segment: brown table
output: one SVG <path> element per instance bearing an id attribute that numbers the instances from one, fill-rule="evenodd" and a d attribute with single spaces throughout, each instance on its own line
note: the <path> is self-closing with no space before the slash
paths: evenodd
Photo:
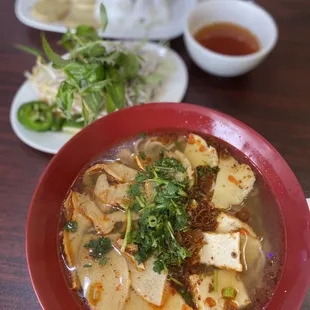
<path id="1" fill-rule="evenodd" d="M 233 116 L 250 126 L 260 133 L 274 145 L 287 161 L 295 173 L 305 193 L 306 197 L 310 197 L 310 32 L 310 0 L 289 0 L 275 1 L 261 0 L 260 2 L 274 15 L 279 26 L 280 36 L 279 42 L 272 54 L 262 65 L 250 74 L 234 79 L 224 79 L 213 77 L 203 72 L 193 64 L 185 50 L 182 38 L 174 39 L 171 45 L 184 59 L 188 67 L 190 77 L 189 88 L 184 101 L 214 108 Z M 16 91 L 24 80 L 23 72 L 30 69 L 34 63 L 34 58 L 23 54 L 12 47 L 16 43 L 24 44 L 40 48 L 39 31 L 31 29 L 19 23 L 14 14 L 13 1 L 0 0 L 0 62 L 0 88 L 1 92 L 0 115 L 0 172 L 1 176 L 0 185 L 0 309 L 41 309 L 32 288 L 27 269 L 25 255 L 25 224 L 31 197 L 39 177 L 52 156 L 34 150 L 20 142 L 11 129 L 9 121 L 9 111 L 11 102 Z M 59 34 L 48 33 L 48 37 L 55 47 Z M 310 309 L 310 293 L 303 307 L 303 309 Z"/>

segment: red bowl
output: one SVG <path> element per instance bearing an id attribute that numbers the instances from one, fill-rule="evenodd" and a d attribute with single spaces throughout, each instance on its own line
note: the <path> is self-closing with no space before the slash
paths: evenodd
<path id="1" fill-rule="evenodd" d="M 267 309 L 276 310 L 290 310 L 299 309 L 308 288 L 310 276 L 310 221 L 309 212 L 303 192 L 294 174 L 279 153 L 260 135 L 244 124 L 228 116 L 210 109 L 188 104 L 156 103 L 127 108 L 111 114 L 95 122 L 73 137 L 53 158 L 39 181 L 31 203 L 27 224 L 26 241 L 27 260 L 32 283 L 42 307 L 46 310 L 71 309 L 80 309 L 80 305 L 68 287 L 62 271 L 62 266 L 58 250 L 58 223 L 62 201 L 75 178 L 83 167 L 93 158 L 114 145 L 141 132 L 164 131 L 192 131 L 202 134 L 212 135 L 230 144 L 249 158 L 260 171 L 269 184 L 272 191 L 278 201 L 283 218 L 285 231 L 285 254 L 282 274 L 274 295 L 268 305 Z"/>

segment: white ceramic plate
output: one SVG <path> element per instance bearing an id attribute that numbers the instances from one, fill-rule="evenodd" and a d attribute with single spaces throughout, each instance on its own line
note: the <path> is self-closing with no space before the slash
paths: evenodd
<path id="1" fill-rule="evenodd" d="M 72 137 L 72 134 L 61 132 L 45 132 L 41 133 L 28 130 L 19 123 L 17 119 L 17 112 L 20 106 L 26 102 L 40 99 L 39 93 L 37 91 L 30 82 L 26 81 L 18 90 L 12 102 L 10 113 L 10 121 L 14 132 L 24 143 L 40 151 L 53 154 L 57 153 L 60 148 Z M 154 43 L 148 43 L 143 46 L 143 49 L 150 50 L 154 50 L 162 56 L 170 59 L 173 64 L 174 70 L 172 74 L 167 79 L 161 91 L 153 100 L 155 102 L 180 102 L 183 98 L 187 89 L 188 83 L 188 72 L 185 63 L 177 53 L 170 49 Z"/>
<path id="2" fill-rule="evenodd" d="M 110 22 L 104 34 L 104 38 L 127 39 L 141 39 L 146 37 L 151 40 L 168 40 L 180 36 L 183 32 L 186 21 L 188 11 L 192 9 L 196 4 L 197 0 L 175 0 L 172 9 L 172 18 L 170 22 L 164 25 L 156 25 L 148 30 L 143 27 L 130 29 L 118 23 L 113 24 L 113 21 Z M 31 7 L 39 0 L 16 0 L 15 5 L 15 13 L 20 22 L 30 27 L 42 30 L 62 33 L 66 32 L 67 28 L 62 22 L 45 23 L 37 20 L 31 15 Z M 99 33 L 102 37 L 102 33 Z"/>

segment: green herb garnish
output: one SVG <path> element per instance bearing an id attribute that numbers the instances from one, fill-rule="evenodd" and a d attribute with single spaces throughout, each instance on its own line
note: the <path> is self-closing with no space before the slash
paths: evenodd
<path id="1" fill-rule="evenodd" d="M 89 255 L 94 259 L 99 260 L 99 264 L 101 264 L 100 262 L 107 259 L 105 255 L 112 249 L 111 239 L 103 237 L 99 237 L 98 239 L 91 239 L 88 243 L 84 244 L 84 248 L 90 249 L 89 250 Z"/>
<path id="2" fill-rule="evenodd" d="M 138 54 L 129 50 L 120 43 L 104 42 L 99 36 L 95 28 L 85 25 L 80 25 L 73 31 L 69 29 L 61 38 L 59 43 L 68 51 L 69 56 L 65 59 L 53 50 L 46 38 L 44 32 L 41 36 L 43 49 L 48 60 L 52 62 L 53 68 L 61 70 L 64 74 L 65 78 L 59 86 L 55 100 L 58 108 L 64 115 L 67 121 L 71 121 L 73 116 L 72 107 L 74 100 L 80 100 L 82 107 L 82 116 L 84 127 L 99 117 L 101 111 L 105 110 L 109 113 L 122 108 L 126 105 L 126 97 L 125 93 L 126 87 L 134 87 L 138 89 L 140 85 L 145 85 L 144 77 L 138 73 L 141 67 L 143 60 Z M 38 57 L 41 63 L 47 65 L 41 52 L 35 48 L 18 45 L 17 48 Z M 107 13 L 105 7 L 101 4 L 100 8 L 101 24 L 102 31 L 104 32 L 108 23 Z"/>
<path id="3" fill-rule="evenodd" d="M 129 190 L 129 194 L 133 199 L 132 208 L 139 212 L 141 216 L 138 224 L 138 228 L 131 232 L 132 242 L 138 245 L 139 250 L 135 257 L 138 263 L 142 263 L 152 255 L 156 257 L 153 268 L 155 272 L 167 271 L 169 266 L 181 264 L 185 258 L 191 255 L 186 249 L 179 244 L 175 237 L 175 232 L 187 231 L 188 215 L 186 210 L 188 202 L 188 194 L 186 191 L 188 182 L 185 173 L 185 169 L 178 160 L 162 155 L 161 159 L 157 161 L 151 166 L 147 166 L 145 172 L 139 172 L 136 177 L 136 183 L 132 184 Z M 152 202 L 147 202 L 145 195 L 143 184 L 146 181 L 155 183 L 156 196 Z M 175 175 L 180 173 L 184 173 L 184 182 L 176 181 Z"/>
<path id="4" fill-rule="evenodd" d="M 145 152 L 141 152 L 143 151 L 139 152 L 139 157 L 143 160 L 147 159 L 146 158 L 146 156 Z"/>
<path id="5" fill-rule="evenodd" d="M 92 264 L 88 263 L 87 263 L 83 265 L 83 268 L 92 268 Z"/>
<path id="6" fill-rule="evenodd" d="M 69 222 L 65 224 L 64 229 L 69 232 L 72 232 L 73 233 L 77 231 L 78 227 L 78 223 L 75 221 L 69 221 Z"/>

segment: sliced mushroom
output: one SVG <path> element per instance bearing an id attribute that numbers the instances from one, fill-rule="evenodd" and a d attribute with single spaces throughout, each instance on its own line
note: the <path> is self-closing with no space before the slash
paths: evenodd
<path id="1" fill-rule="evenodd" d="M 133 155 L 131 151 L 128 149 L 122 149 L 118 154 L 119 159 L 121 163 L 133 169 L 137 170 L 138 168 Z"/>
<path id="2" fill-rule="evenodd" d="M 108 205 L 116 206 L 130 202 L 130 199 L 128 193 L 130 183 L 124 183 L 122 184 L 118 184 L 109 186 L 109 188 L 100 193 L 98 196 L 102 203 Z"/>
<path id="3" fill-rule="evenodd" d="M 158 160 L 162 152 L 167 151 L 167 147 L 162 143 L 158 141 L 157 141 L 156 137 L 154 137 L 149 139 L 145 142 L 142 152 L 143 150 L 146 155 L 146 157 L 148 157 L 152 159 L 153 160 Z"/>
<path id="4" fill-rule="evenodd" d="M 98 178 L 96 183 L 94 191 L 95 195 L 99 195 L 109 188 L 109 183 L 108 183 L 106 174 L 101 174 Z"/>
<path id="5" fill-rule="evenodd" d="M 103 169 L 117 181 L 120 182 L 124 183 L 129 182 L 135 179 L 137 172 L 137 170 L 135 170 L 126 166 L 125 165 L 115 161 L 113 162 L 109 162 L 102 164 Z"/>
<path id="6" fill-rule="evenodd" d="M 131 284 L 136 293 L 140 296 L 147 302 L 157 306 L 161 306 L 163 304 L 164 292 L 167 280 L 167 274 L 162 272 L 161 274 L 157 273 L 153 270 L 153 267 L 155 259 L 152 257 L 145 262 L 145 270 L 141 271 L 137 270 L 134 264 L 128 263 L 128 265 L 131 275 Z"/>
<path id="7" fill-rule="evenodd" d="M 168 157 L 172 157 L 178 160 L 186 170 L 186 174 L 189 180 L 191 187 L 194 183 L 194 173 L 190 160 L 181 152 L 177 150 L 173 152 L 168 152 L 166 153 Z"/>
<path id="8" fill-rule="evenodd" d="M 252 170 L 249 165 L 243 164 L 239 164 L 232 156 L 220 158 L 219 167 L 219 171 L 217 175 L 213 196 L 211 201 L 216 208 L 223 209 L 227 209 L 233 205 L 240 205 L 243 201 L 253 188 L 255 181 L 255 176 Z"/>
<path id="9" fill-rule="evenodd" d="M 86 299 L 91 309 L 98 310 L 103 309 L 116 310 L 123 309 L 126 301 L 129 295 L 130 281 L 128 268 L 126 260 L 119 254 L 115 250 L 111 250 L 106 256 L 108 260 L 106 264 L 101 265 L 95 260 L 89 256 L 89 250 L 82 246 L 80 249 L 78 258 L 77 271 L 78 275 L 83 291 L 83 295 Z M 91 239 L 96 238 L 96 235 L 88 234 L 83 238 L 83 244 L 88 243 Z"/>
<path id="10" fill-rule="evenodd" d="M 241 239 L 242 263 L 245 268 L 244 273 L 244 280 L 248 287 L 253 283 L 258 283 L 262 279 L 264 275 L 263 271 L 266 263 L 266 260 L 261 241 L 257 238 L 252 237 L 248 235 L 241 235 Z"/>
<path id="11" fill-rule="evenodd" d="M 211 167 L 215 167 L 218 166 L 218 155 L 216 149 L 213 147 L 208 145 L 204 139 L 199 136 L 194 134 L 190 134 L 188 137 L 188 140 L 184 151 L 184 155 L 188 158 L 191 164 L 193 169 L 194 169 L 198 166 L 203 166 L 207 165 Z"/>
<path id="12" fill-rule="evenodd" d="M 72 193 L 70 193 L 67 199 L 65 204 L 65 208 L 67 208 L 69 204 L 72 209 L 72 217 L 67 219 L 67 221 L 75 221 L 77 224 L 77 232 L 71 232 L 64 230 L 63 233 L 63 247 L 67 265 L 72 271 L 71 273 L 72 287 L 74 289 L 79 289 L 80 285 L 76 274 L 76 270 L 72 270 L 74 268 L 77 261 L 77 257 L 79 249 L 81 245 L 83 236 L 84 236 L 91 226 L 91 222 L 89 220 L 79 213 L 79 209 L 75 206 L 72 200 Z"/>
<path id="13" fill-rule="evenodd" d="M 97 231 L 99 231 L 103 234 L 107 234 L 111 232 L 117 222 L 126 222 L 126 215 L 124 212 L 118 211 L 108 214 L 104 214 L 100 211 L 96 205 L 90 198 L 88 195 L 84 195 L 75 192 L 74 195 L 76 195 L 80 210 L 82 214 L 83 214 L 92 221 Z"/>

